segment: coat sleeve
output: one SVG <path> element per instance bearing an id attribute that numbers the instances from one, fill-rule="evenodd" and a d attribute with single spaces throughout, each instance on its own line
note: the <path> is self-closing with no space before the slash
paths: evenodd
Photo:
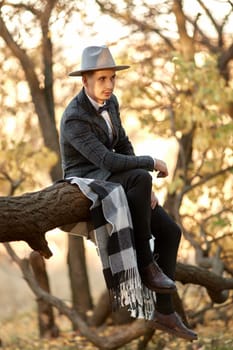
<path id="1" fill-rule="evenodd" d="M 117 152 L 108 149 L 97 137 L 93 131 L 90 124 L 86 121 L 69 118 L 63 125 L 63 132 L 64 136 L 75 149 L 85 158 L 91 163 L 102 169 L 105 169 L 113 173 L 124 171 L 136 168 L 141 168 L 149 171 L 153 171 L 154 165 L 154 161 L 152 157 L 148 156 L 134 156 L 132 146 L 124 132 L 119 143 Z M 122 153 L 117 153 L 121 150 L 122 148 Z M 131 153 L 129 154 L 123 154 L 125 149 L 125 153 Z"/>
<path id="2" fill-rule="evenodd" d="M 133 147 L 127 136 L 123 127 L 122 126 L 120 127 L 119 140 L 115 146 L 115 150 L 118 154 L 119 153 L 127 155 L 135 155 Z"/>

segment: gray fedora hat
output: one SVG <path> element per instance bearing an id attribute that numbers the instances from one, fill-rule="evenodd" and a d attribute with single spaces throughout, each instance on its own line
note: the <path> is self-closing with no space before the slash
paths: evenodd
<path id="1" fill-rule="evenodd" d="M 117 71 L 126 69 L 130 67 L 131 66 L 125 65 L 116 65 L 108 47 L 106 46 L 91 46 L 85 48 L 82 54 L 81 67 L 81 69 L 73 72 L 69 73 L 69 76 L 81 76 L 84 72 L 100 70 L 109 69 L 113 69 Z"/>

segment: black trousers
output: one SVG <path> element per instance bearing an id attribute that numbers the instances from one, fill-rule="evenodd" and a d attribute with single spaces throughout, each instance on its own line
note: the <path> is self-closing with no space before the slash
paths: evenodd
<path id="1" fill-rule="evenodd" d="M 151 201 L 152 179 L 151 175 L 146 170 L 140 169 L 134 169 L 127 171 L 113 174 L 108 179 L 108 181 L 119 183 L 123 186 L 126 194 L 133 224 L 135 243 L 139 268 L 148 265 L 153 259 L 153 255 L 150 248 L 149 241 L 152 236 L 155 238 L 154 251 L 153 253 L 158 264 L 167 276 L 174 280 L 178 247 L 180 242 L 181 235 L 181 231 L 178 225 L 174 222 L 160 205 L 157 205 L 153 211 L 151 208 Z M 174 312 L 171 295 L 157 293 L 157 308 L 159 312 L 167 314 Z"/>

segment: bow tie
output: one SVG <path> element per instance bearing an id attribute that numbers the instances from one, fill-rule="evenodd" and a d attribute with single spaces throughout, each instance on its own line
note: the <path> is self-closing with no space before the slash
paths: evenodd
<path id="1" fill-rule="evenodd" d="M 109 103 L 107 101 L 103 106 L 99 107 L 98 111 L 100 114 L 104 111 L 108 111 L 109 107 Z"/>

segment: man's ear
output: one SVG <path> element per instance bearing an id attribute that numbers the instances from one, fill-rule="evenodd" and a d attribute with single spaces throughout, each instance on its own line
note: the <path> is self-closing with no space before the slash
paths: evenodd
<path id="1" fill-rule="evenodd" d="M 82 82 L 85 87 L 87 86 L 87 78 L 86 74 L 83 74 L 82 77 Z"/>

